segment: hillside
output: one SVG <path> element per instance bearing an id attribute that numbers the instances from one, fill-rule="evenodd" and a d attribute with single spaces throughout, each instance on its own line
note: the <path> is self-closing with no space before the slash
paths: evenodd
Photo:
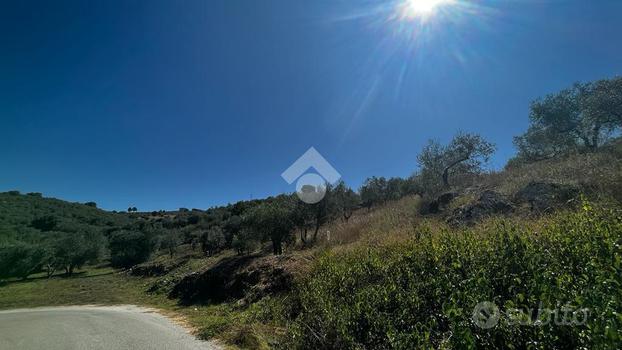
<path id="1" fill-rule="evenodd" d="M 93 303 L 136 303 L 159 307 L 183 316 L 201 338 L 218 338 L 237 348 L 436 349 L 489 348 L 619 348 L 622 341 L 622 142 L 618 106 L 622 106 L 622 78 L 577 85 L 532 103 L 529 130 L 514 139 L 518 152 L 501 171 L 488 171 L 485 165 L 497 147 L 477 133 L 458 132 L 445 145 L 432 139 L 416 156 L 418 168 L 409 178 L 371 176 L 356 191 L 343 182 L 302 188 L 322 195 L 317 202 L 305 202 L 296 192 L 205 209 L 167 211 L 115 213 L 97 209 L 95 203 L 78 204 L 14 191 L 0 194 L 0 308 L 41 305 L 63 305 Z"/>
<path id="2" fill-rule="evenodd" d="M 574 346 L 599 344 L 608 347 L 620 343 L 619 331 L 622 324 L 615 316 L 622 309 L 620 250 L 622 228 L 620 198 L 622 159 L 618 142 L 596 154 L 576 154 L 560 159 L 515 166 L 499 172 L 468 179 L 453 188 L 451 199 L 437 207 L 433 214 L 427 208 L 433 203 L 418 195 L 409 195 L 373 207 L 357 209 L 348 220 L 335 220 L 322 226 L 317 242 L 311 248 L 298 239 L 290 244 L 283 256 L 272 256 L 268 249 L 243 256 L 229 250 L 207 257 L 185 244 L 172 256 L 164 254 L 132 268 L 128 274 L 140 277 L 148 294 L 177 302 L 181 310 L 200 310 L 189 316 L 201 337 L 217 337 L 242 348 L 324 348 L 358 348 L 372 343 L 375 347 L 415 348 L 431 346 L 437 348 L 502 347 L 509 342 L 520 347 L 537 342 L 542 349 L 562 347 L 569 342 Z M 573 311 L 589 309 L 593 316 L 586 325 L 570 328 L 552 324 L 545 333 L 507 323 L 490 331 L 479 327 L 472 322 L 473 306 L 484 301 L 493 302 L 504 310 L 515 309 L 570 307 Z"/>
<path id="3" fill-rule="evenodd" d="M 17 190 L 8 192 L 0 193 L 0 242 L 5 242 L 11 240 L 36 241 L 45 236 L 45 232 L 55 231 L 66 232 L 75 232 L 79 230 L 98 230 L 119 227 L 129 224 L 131 220 L 127 215 L 113 213 L 96 208 L 95 203 L 82 204 L 78 203 L 72 203 L 53 198 L 45 198 L 39 193 L 20 194 Z"/>
<path id="4" fill-rule="evenodd" d="M 327 342 L 346 349 L 376 342 L 378 346 L 392 340 L 385 335 L 407 336 L 392 309 L 399 308 L 422 315 L 407 322 L 430 332 L 430 338 L 400 338 L 398 348 L 449 343 L 462 348 L 456 341 L 495 347 L 500 344 L 479 342 L 491 335 L 463 323 L 470 320 L 469 305 L 480 299 L 509 302 L 523 306 L 579 300 L 613 323 L 591 323 L 591 327 L 621 329 L 610 313 L 620 312 L 620 289 L 609 290 L 601 283 L 591 284 L 592 290 L 576 278 L 621 284 L 619 263 L 622 234 L 619 218 L 622 182 L 622 144 L 618 139 L 595 153 L 570 154 L 556 159 L 512 165 L 498 172 L 456 176 L 452 188 L 434 196 L 413 194 L 406 190 L 400 197 L 353 210 L 348 219 L 337 218 L 322 223 L 313 244 L 303 242 L 303 232 L 314 226 L 301 226 L 281 257 L 272 255 L 268 240 L 258 241 L 247 251 L 225 247 L 244 232 L 240 219 L 262 204 L 274 202 L 273 198 L 205 210 L 183 209 L 173 212 L 133 213 L 110 213 L 88 205 L 11 192 L 0 194 L 1 226 L 3 245 L 18 241 L 34 245 L 62 232 L 74 238 L 93 231 L 111 239 L 117 232 L 153 232 L 157 239 L 156 250 L 144 258 L 149 260 L 112 275 L 87 266 L 88 283 L 76 285 L 58 275 L 47 281 L 7 285 L 0 294 L 5 305 L 38 305 L 88 303 L 137 303 L 172 309 L 185 316 L 203 338 L 217 337 L 243 348 L 280 347 L 323 347 Z M 557 347 L 557 327 L 546 334 L 516 333 L 513 327 L 498 329 L 497 340 L 525 344 L 515 336 Z M 555 282 L 559 287 L 545 292 L 547 282 L 534 279 L 543 268 L 553 275 L 565 274 L 567 280 Z M 492 276 L 503 284 L 495 286 L 478 282 L 467 288 L 465 283 L 476 276 Z M 366 325 L 374 319 L 384 319 L 382 327 L 365 328 L 370 334 L 361 338 L 361 329 L 351 329 L 350 324 Z M 442 312 L 442 324 L 432 327 L 423 322 L 435 312 Z M 103 244 L 96 260 L 110 263 L 110 245 Z M 421 298 L 412 305 L 394 298 L 414 293 Z M 423 276 L 407 286 L 393 285 L 413 274 Z M 597 344 L 614 344 L 620 339 L 611 332 Z M 592 264 L 595 270 L 578 275 L 574 267 Z M 446 303 L 436 304 L 432 300 L 453 300 L 454 314 L 449 314 Z M 431 260 L 410 266 L 404 259 L 421 259 L 426 255 Z M 221 234 L 222 243 L 208 241 L 211 234 Z M 462 286 L 460 295 L 450 294 L 456 283 Z M 354 308 L 362 302 L 371 305 L 367 311 Z M 580 334 L 559 333 L 581 342 Z M 55 295 L 56 284 L 65 286 L 63 294 Z M 382 303 L 382 297 L 398 303 L 392 306 Z M 446 338 L 446 332 L 458 332 L 463 335 Z M 563 255 L 545 255 L 549 248 Z M 440 294 L 427 295 L 425 291 L 431 288 Z M 609 300 L 607 309 L 601 309 L 603 300 Z M 166 238 L 174 236 L 172 247 Z"/>

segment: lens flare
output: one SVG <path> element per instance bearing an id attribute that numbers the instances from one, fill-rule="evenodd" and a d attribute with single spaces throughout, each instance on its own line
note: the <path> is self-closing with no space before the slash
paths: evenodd
<path id="1" fill-rule="evenodd" d="M 424 18 L 429 16 L 433 14 L 440 6 L 445 5 L 451 2 L 453 0 L 405 0 L 402 6 L 401 12 L 403 17 L 408 18 Z"/>

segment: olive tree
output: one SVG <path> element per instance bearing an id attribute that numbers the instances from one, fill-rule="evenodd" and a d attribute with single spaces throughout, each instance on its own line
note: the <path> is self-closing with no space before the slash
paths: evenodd
<path id="1" fill-rule="evenodd" d="M 201 246 L 203 251 L 206 255 L 210 256 L 214 254 L 223 248 L 225 241 L 225 237 L 222 230 L 220 226 L 213 226 L 206 231 L 205 231 L 201 237 Z"/>
<path id="2" fill-rule="evenodd" d="M 148 232 L 138 231 L 120 230 L 120 231 L 113 232 L 109 238 L 109 245 L 111 264 L 114 266 L 127 268 L 143 262 L 149 259 L 156 246 L 156 242 L 153 235 Z"/>
<path id="3" fill-rule="evenodd" d="M 53 255 L 53 262 L 56 268 L 62 268 L 68 276 L 72 275 L 75 269 L 78 269 L 88 263 L 97 261 L 101 253 L 103 245 L 103 236 L 98 232 L 80 230 L 76 232 L 59 232 L 55 233 L 51 245 L 51 251 Z"/>
<path id="4" fill-rule="evenodd" d="M 611 79 L 601 80 L 588 83 L 576 83 L 571 87 L 549 95 L 532 103 L 530 109 L 530 125 L 526 133 L 514 138 L 514 143 L 519 152 L 518 157 L 530 161 L 534 161 L 555 157 L 561 154 L 577 151 L 594 151 L 609 140 L 614 133 L 622 128 L 622 76 Z"/>
<path id="5" fill-rule="evenodd" d="M 283 244 L 291 240 L 295 224 L 292 216 L 294 203 L 292 196 L 281 195 L 252 209 L 245 218 L 245 225 L 250 229 L 257 233 L 263 240 L 271 240 L 274 255 L 279 255 L 283 253 Z"/>
<path id="6" fill-rule="evenodd" d="M 346 185 L 342 180 L 333 189 L 331 198 L 334 204 L 335 210 L 337 210 L 339 215 L 343 221 L 347 222 L 352 215 L 355 209 L 358 208 L 360 201 L 359 195 Z"/>
<path id="7" fill-rule="evenodd" d="M 377 204 L 382 203 L 386 200 L 387 184 L 387 180 L 383 177 L 375 177 L 375 176 L 367 179 L 359 190 L 362 203 L 362 205 L 369 209 L 373 206 Z"/>
<path id="8" fill-rule="evenodd" d="M 35 272 L 41 267 L 44 257 L 44 252 L 41 247 L 23 242 L 14 242 L 0 245 L 0 278 L 4 279 L 13 277 L 25 279 L 31 274 Z"/>
<path id="9" fill-rule="evenodd" d="M 464 173 L 476 173 L 481 171 L 483 164 L 487 162 L 495 150 L 495 145 L 487 141 L 481 136 L 476 134 L 459 132 L 448 145 L 442 145 L 436 141 L 430 140 L 428 144 L 417 157 L 421 172 L 425 176 L 430 176 L 439 177 L 444 188 L 450 187 L 449 177 L 453 174 Z"/>
<path id="10" fill-rule="evenodd" d="M 177 248 L 180 244 L 180 233 L 174 230 L 166 233 L 161 236 L 160 244 L 160 248 L 166 250 L 171 258 L 172 258 L 177 250 Z"/>

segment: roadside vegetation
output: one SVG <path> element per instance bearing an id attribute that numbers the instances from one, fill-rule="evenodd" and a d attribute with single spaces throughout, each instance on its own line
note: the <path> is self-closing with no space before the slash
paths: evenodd
<path id="1" fill-rule="evenodd" d="M 458 132 L 447 145 L 432 140 L 412 159 L 419 167 L 409 178 L 371 177 L 356 191 L 343 182 L 327 186 L 325 197 L 316 204 L 305 204 L 292 193 L 201 210 L 181 208 L 176 211 L 141 212 L 131 205 L 126 213 L 98 210 L 95 203 L 73 203 L 12 191 L 0 195 L 0 308 L 47 305 L 136 303 L 181 313 L 202 338 L 217 337 L 239 348 L 404 348 L 616 348 L 622 346 L 622 140 L 622 77 L 575 85 L 532 103 L 528 130 L 514 139 L 518 152 L 501 171 L 487 171 L 486 165 L 496 146 L 475 133 Z M 501 311 L 522 310 L 522 326 L 501 319 L 493 328 L 481 328 L 472 315 L 475 306 L 482 302 L 494 303 Z M 528 325 L 539 320 L 536 309 L 589 309 L 589 317 L 581 325 Z"/>
<path id="2" fill-rule="evenodd" d="M 622 247 L 622 217 L 620 211 L 593 208 L 586 202 L 580 212 L 562 213 L 526 224 L 510 219 L 494 219 L 470 229 L 453 230 L 441 225 L 414 227 L 406 239 L 373 246 L 360 244 L 345 252 L 327 252 L 319 258 L 310 274 L 303 279 L 296 292 L 297 302 L 293 307 L 296 313 L 288 338 L 296 348 L 392 348 L 396 349 L 437 348 L 457 349 L 470 348 L 616 348 L 622 343 L 622 320 L 619 313 L 622 308 Z M 518 323 L 503 317 L 493 329 L 482 329 L 472 318 L 475 305 L 485 301 L 492 302 L 502 311 L 517 309 L 525 312 Z M 550 317 L 570 322 L 573 317 L 586 317 L 586 323 L 579 325 L 560 324 Z M 569 310 L 567 316 L 530 312 L 538 309 Z M 573 315 L 581 309 L 589 310 L 588 316 Z M 530 326 L 537 321 L 546 323 L 540 326 Z"/>

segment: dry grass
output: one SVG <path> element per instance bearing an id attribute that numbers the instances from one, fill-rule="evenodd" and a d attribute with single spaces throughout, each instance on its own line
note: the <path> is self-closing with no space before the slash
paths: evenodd
<path id="1" fill-rule="evenodd" d="M 410 232 L 413 224 L 413 220 L 418 217 L 421 200 L 420 196 L 408 196 L 397 201 L 389 202 L 383 206 L 371 210 L 363 209 L 359 210 L 352 216 L 348 222 L 338 221 L 332 223 L 322 228 L 318 246 L 324 249 L 349 244 L 363 240 L 369 243 L 386 238 L 386 233 L 390 231 L 394 232 L 399 229 L 405 233 Z"/>
<path id="2" fill-rule="evenodd" d="M 622 192 L 619 185 L 622 181 L 622 158 L 614 152 L 603 152 L 599 153 L 575 154 L 560 160 L 546 160 L 517 167 L 485 176 L 482 182 L 487 186 L 495 188 L 502 193 L 512 195 L 532 181 L 553 182 L 578 186 L 586 192 L 609 197 L 622 201 Z"/>

